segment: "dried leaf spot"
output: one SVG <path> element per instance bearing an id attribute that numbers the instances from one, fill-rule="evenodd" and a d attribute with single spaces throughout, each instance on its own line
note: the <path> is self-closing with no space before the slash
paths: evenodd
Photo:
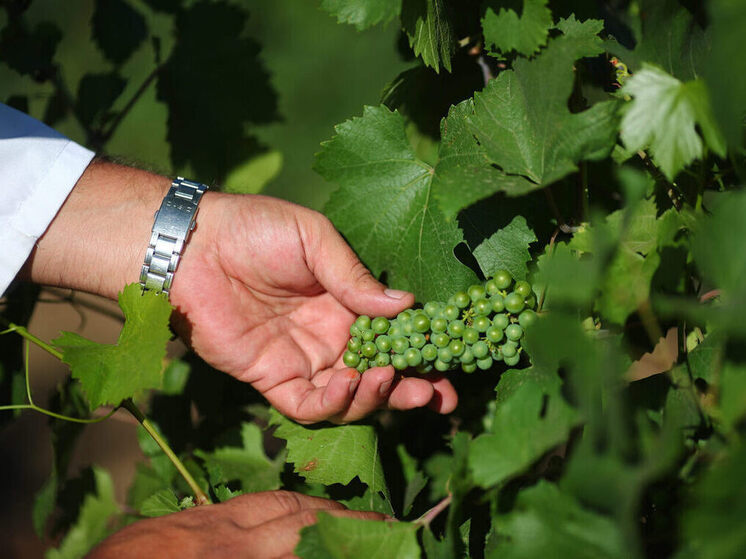
<path id="1" fill-rule="evenodd" d="M 311 471 L 317 468 L 319 462 L 317 458 L 314 458 L 304 465 L 301 470 L 306 472 Z"/>

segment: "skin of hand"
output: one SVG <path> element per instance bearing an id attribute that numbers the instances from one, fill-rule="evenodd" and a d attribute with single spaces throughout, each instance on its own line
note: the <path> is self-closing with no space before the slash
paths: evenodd
<path id="1" fill-rule="evenodd" d="M 178 513 L 136 522 L 115 533 L 100 544 L 88 555 L 87 559 L 120 559 L 150 557 L 181 559 L 216 557 L 263 559 L 284 559 L 294 557 L 293 550 L 298 543 L 300 528 L 316 522 L 318 512 L 324 512 L 332 515 L 369 520 L 386 520 L 386 516 L 373 512 L 350 511 L 335 501 L 284 491 L 272 491 L 239 496 L 220 504 L 191 508 Z"/>
<path id="2" fill-rule="evenodd" d="M 329 221 L 316 211 L 270 197 L 207 192 L 202 198 L 195 229 L 181 259 L 170 294 L 175 309 L 174 328 L 210 365 L 254 386 L 282 413 L 300 422 L 309 423 L 327 419 L 337 422 L 355 421 L 381 406 L 402 410 L 428 406 L 441 413 L 450 413 L 458 402 L 452 385 L 442 376 L 401 377 L 390 367 L 372 368 L 362 374 L 343 365 L 341 358 L 355 314 L 393 316 L 413 303 L 412 294 L 387 289 L 371 276 Z M 114 298 L 124 285 L 138 280 L 156 209 L 170 186 L 168 178 L 132 168 L 95 160 L 87 169 L 31 255 L 23 274 L 36 283 L 79 289 Z"/>

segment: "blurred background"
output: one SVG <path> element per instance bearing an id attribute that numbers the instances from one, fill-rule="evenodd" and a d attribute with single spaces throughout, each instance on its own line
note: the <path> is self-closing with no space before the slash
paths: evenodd
<path id="1" fill-rule="evenodd" d="M 320 142 L 333 136 L 333 125 L 361 113 L 363 104 L 379 104 L 383 87 L 410 64 L 398 55 L 396 25 L 364 32 L 337 23 L 312 0 L 257 1 L 101 0 L 0 0 L 0 100 L 44 121 L 76 141 L 108 156 L 169 175 L 179 174 L 237 192 L 262 192 L 321 210 L 332 188 L 310 169 Z M 0 534 L 4 547 L 2 557 L 41 557 L 47 545 L 34 534 L 31 515 L 34 497 L 50 474 L 52 459 L 48 418 L 26 411 L 10 422 L 8 412 L 0 412 L 0 463 L 4 473 L 0 478 Z M 48 341 L 66 329 L 100 342 L 115 343 L 122 324 L 117 304 L 85 295 L 45 289 L 31 319 L 29 330 Z M 70 475 L 94 462 L 108 469 L 114 478 L 118 500 L 123 503 L 136 463 L 142 459 L 134 425 L 127 414 L 116 413 L 111 419 L 85 428 L 72 453 Z M 66 376 L 66 368 L 42 351 L 32 347 L 29 357 L 31 384 L 35 400 L 43 406 Z M 171 343 L 170 355 L 184 353 L 179 341 Z"/>

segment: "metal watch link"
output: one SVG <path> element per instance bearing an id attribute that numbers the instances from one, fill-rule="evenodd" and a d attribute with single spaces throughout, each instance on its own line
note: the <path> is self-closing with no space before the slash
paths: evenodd
<path id="1" fill-rule="evenodd" d="M 159 209 L 156 213 L 150 241 L 140 275 L 140 283 L 144 290 L 151 290 L 168 295 L 179 260 L 191 232 L 195 227 L 199 201 L 209 186 L 177 177 L 173 182 Z"/>

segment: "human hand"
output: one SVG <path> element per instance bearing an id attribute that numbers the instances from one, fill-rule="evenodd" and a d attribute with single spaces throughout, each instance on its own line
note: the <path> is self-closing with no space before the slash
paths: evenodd
<path id="1" fill-rule="evenodd" d="M 294 557 L 293 550 L 298 542 L 300 528 L 316 522 L 318 512 L 322 511 L 337 516 L 371 520 L 385 520 L 385 516 L 379 513 L 350 511 L 335 501 L 284 491 L 270 491 L 239 496 L 220 504 L 197 507 L 160 517 L 136 522 L 117 532 L 102 542 L 88 555 L 88 559 L 120 559 L 148 557 L 190 559 L 216 556 L 236 558 L 267 559 Z"/>

